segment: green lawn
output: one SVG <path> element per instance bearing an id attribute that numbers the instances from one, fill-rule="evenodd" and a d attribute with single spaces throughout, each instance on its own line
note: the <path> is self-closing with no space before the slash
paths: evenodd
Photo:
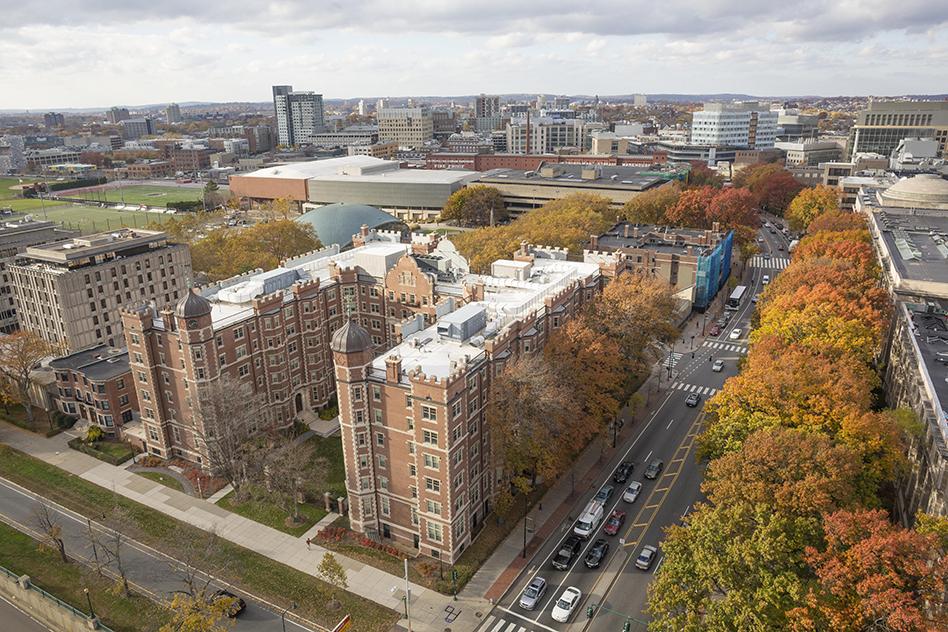
<path id="1" fill-rule="evenodd" d="M 32 583 L 83 612 L 88 612 L 87 602 L 83 588 L 88 588 L 97 615 L 103 623 L 116 632 L 155 632 L 168 621 L 168 611 L 143 596 L 135 595 L 127 599 L 115 594 L 112 589 L 114 585 L 109 579 L 99 577 L 89 570 L 77 564 L 63 564 L 57 553 L 51 548 L 41 545 L 28 536 L 0 522 L 0 563 L 16 574 L 30 576 Z"/>
<path id="2" fill-rule="evenodd" d="M 130 459 L 134 456 L 134 452 L 130 444 L 115 440 L 102 439 L 93 443 L 88 443 L 79 438 L 73 438 L 67 443 L 70 447 L 77 450 L 113 465 L 118 465 Z"/>
<path id="3" fill-rule="evenodd" d="M 323 492 L 329 491 L 334 498 L 346 495 L 345 476 L 345 469 L 341 437 L 336 435 L 325 438 L 315 435 L 303 442 L 303 448 L 312 450 L 308 474 L 305 482 L 306 490 L 312 497 L 321 496 Z"/>
<path id="4" fill-rule="evenodd" d="M 45 412 L 33 406 L 33 422 L 28 420 L 25 410 L 19 405 L 9 405 L 6 409 L 0 409 L 0 419 L 35 433 L 48 437 L 58 434 L 62 429 L 56 425 L 54 416 L 53 427 L 50 427 L 50 422 Z"/>
<path id="5" fill-rule="evenodd" d="M 127 211 L 77 204 L 52 204 L 47 200 L 45 210 L 38 208 L 27 209 L 34 219 L 54 221 L 69 229 L 80 230 L 84 235 L 96 232 L 105 232 L 123 227 L 144 228 L 152 222 L 163 223 L 173 216 L 155 212 Z M 1 206 L 7 202 L 0 202 Z M 35 200 L 24 200 L 30 202 Z"/>
<path id="6" fill-rule="evenodd" d="M 299 505 L 299 512 L 303 522 L 296 526 L 290 527 L 286 525 L 287 511 L 275 503 L 253 499 L 240 503 L 235 502 L 234 492 L 230 492 L 216 504 L 221 507 L 254 521 L 271 527 L 297 537 L 302 535 L 326 515 L 326 511 L 310 503 Z"/>
<path id="7" fill-rule="evenodd" d="M 159 483 L 165 486 L 184 493 L 184 488 L 178 480 L 170 476 L 156 472 L 144 471 L 146 472 L 134 472 L 138 475 L 142 477 Z"/>
<path id="8" fill-rule="evenodd" d="M 170 555 L 182 556 L 189 541 L 199 544 L 207 541 L 208 533 L 68 473 L 60 469 L 4 445 L 0 445 L 0 476 L 34 491 L 83 515 L 100 517 L 104 508 L 118 505 L 123 511 L 105 521 L 129 536 Z M 328 605 L 329 586 L 311 575 L 301 572 L 237 545 L 221 540 L 216 553 L 204 569 L 252 593 L 257 594 L 280 607 L 289 607 L 294 601 L 299 604 L 298 615 L 330 628 L 334 627 L 344 613 L 352 613 L 352 630 L 370 632 L 388 632 L 399 618 L 398 613 L 350 593 L 334 591 L 343 605 L 340 610 L 330 609 Z"/>
<path id="9" fill-rule="evenodd" d="M 203 187 L 185 187 L 142 185 L 129 185 L 95 192 L 80 192 L 70 195 L 69 191 L 61 191 L 57 194 L 72 197 L 76 196 L 101 201 L 106 200 L 111 203 L 122 202 L 135 205 L 144 204 L 151 206 L 164 206 L 170 202 L 190 201 L 203 199 Z M 226 187 L 220 187 L 219 192 L 226 195 L 228 191 Z"/>
<path id="10" fill-rule="evenodd" d="M 20 184 L 18 178 L 0 178 L 0 208 L 11 207 L 17 212 L 29 212 L 36 208 L 41 208 L 44 203 L 39 200 L 33 199 L 21 198 L 18 191 L 11 188 Z M 23 178 L 24 182 L 30 181 L 34 181 L 37 179 Z M 48 201 L 45 205 L 49 206 Z"/>

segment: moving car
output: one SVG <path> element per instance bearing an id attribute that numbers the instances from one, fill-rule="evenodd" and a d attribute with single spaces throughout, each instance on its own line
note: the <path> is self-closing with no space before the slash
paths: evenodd
<path id="1" fill-rule="evenodd" d="M 784 246 L 782 245 L 778 245 L 777 249 L 782 252 L 783 250 L 784 252 Z"/>
<path id="2" fill-rule="evenodd" d="M 604 485 L 599 491 L 596 495 L 593 500 L 599 502 L 603 503 L 607 502 L 612 495 L 614 491 L 614 487 L 611 485 Z"/>
<path id="3" fill-rule="evenodd" d="M 634 503 L 640 493 L 642 488 L 642 484 L 637 481 L 632 481 L 627 488 L 623 494 L 622 501 L 629 503 Z"/>
<path id="4" fill-rule="evenodd" d="M 635 561 L 635 566 L 640 569 L 648 571 L 657 555 L 657 551 L 656 547 L 645 545 Z"/>
<path id="5" fill-rule="evenodd" d="M 743 331 L 741 328 L 734 328 L 729 335 L 729 340 L 737 340 L 741 338 Z"/>
<path id="6" fill-rule="evenodd" d="M 563 571 L 567 570 L 581 549 L 583 541 L 579 536 L 572 534 L 562 544 L 559 550 L 552 560 L 553 567 L 559 570 Z"/>
<path id="7" fill-rule="evenodd" d="M 599 567 L 609 550 L 609 543 L 604 539 L 600 538 L 595 541 L 588 552 L 584 560 L 584 563 L 586 567 L 591 569 Z"/>
<path id="8" fill-rule="evenodd" d="M 214 592 L 208 599 L 208 603 L 215 603 L 223 599 L 230 600 L 230 604 L 226 611 L 226 615 L 230 618 L 235 618 L 243 612 L 246 608 L 246 604 L 244 600 L 228 591 L 222 589 Z"/>
<path id="9" fill-rule="evenodd" d="M 529 610 L 534 610 L 544 595 L 547 589 L 547 581 L 541 577 L 535 577 L 524 590 L 519 601 L 519 605 L 522 609 Z"/>
<path id="10" fill-rule="evenodd" d="M 769 253 L 764 253 L 763 255 L 763 259 L 766 260 L 770 260 L 771 258 L 771 254 Z"/>
<path id="11" fill-rule="evenodd" d="M 634 467 L 633 463 L 629 462 L 621 462 L 614 473 L 613 479 L 615 483 L 622 484 L 627 481 Z"/>
<path id="12" fill-rule="evenodd" d="M 574 587 L 568 587 L 563 592 L 551 611 L 551 616 L 554 620 L 566 624 L 579 603 L 582 595 L 581 591 Z"/>
<path id="13" fill-rule="evenodd" d="M 715 372 L 720 372 L 723 370 L 724 366 L 724 361 L 719 359 L 714 362 L 712 366 L 712 371 Z"/>
<path id="14" fill-rule="evenodd" d="M 626 512 L 616 509 L 610 515 L 602 531 L 607 535 L 613 536 L 616 535 L 626 519 Z"/>
<path id="15" fill-rule="evenodd" d="M 760 295 L 761 294 L 757 294 L 752 297 L 752 303 L 755 304 L 759 301 Z"/>
<path id="16" fill-rule="evenodd" d="M 696 393 L 691 393 L 686 397 L 685 402 L 688 407 L 697 407 L 700 401 L 700 395 Z"/>
<path id="17" fill-rule="evenodd" d="M 768 275 L 764 275 L 762 279 L 762 284 L 765 285 L 769 284 L 770 280 L 770 276 Z"/>
<path id="18" fill-rule="evenodd" d="M 656 460 L 651 461 L 647 467 L 644 474 L 645 478 L 652 480 L 656 479 L 663 469 L 663 461 L 659 459 L 654 459 Z"/>

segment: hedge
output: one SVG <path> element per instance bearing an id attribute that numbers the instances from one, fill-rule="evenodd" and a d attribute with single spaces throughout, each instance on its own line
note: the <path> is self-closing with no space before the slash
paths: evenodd
<path id="1" fill-rule="evenodd" d="M 201 200 L 187 200 L 185 201 L 170 202 L 166 204 L 166 208 L 176 210 L 182 212 L 193 212 L 203 210 L 204 206 L 204 202 Z"/>

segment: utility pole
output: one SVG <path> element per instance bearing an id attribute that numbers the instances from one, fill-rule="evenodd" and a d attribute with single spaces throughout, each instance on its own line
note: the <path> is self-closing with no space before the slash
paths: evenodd
<path id="1" fill-rule="evenodd" d="M 406 610 L 407 626 L 408 632 L 412 632 L 410 601 L 410 586 L 408 568 L 408 559 L 404 558 L 404 568 L 406 592 Z"/>

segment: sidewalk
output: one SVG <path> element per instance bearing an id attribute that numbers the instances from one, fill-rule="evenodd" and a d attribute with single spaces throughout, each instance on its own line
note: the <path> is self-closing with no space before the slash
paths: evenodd
<path id="1" fill-rule="evenodd" d="M 222 538 L 308 574 L 315 575 L 315 570 L 326 549 L 314 544 L 308 548 L 304 538 L 297 538 L 225 510 L 208 501 L 195 498 L 139 476 L 121 467 L 111 465 L 69 448 L 66 442 L 71 438 L 67 432 L 51 438 L 42 437 L 0 421 L 0 442 L 167 515 L 207 531 L 213 531 Z M 488 605 L 480 599 L 461 599 L 457 601 L 424 587 L 412 584 L 412 629 L 421 632 L 442 632 L 445 627 L 445 607 L 459 608 L 463 611 L 452 624 L 452 629 L 464 632 L 472 631 L 480 621 L 473 614 Z M 334 552 L 337 560 L 346 568 L 350 592 L 399 612 L 404 612 L 405 583 L 403 579 Z"/>

